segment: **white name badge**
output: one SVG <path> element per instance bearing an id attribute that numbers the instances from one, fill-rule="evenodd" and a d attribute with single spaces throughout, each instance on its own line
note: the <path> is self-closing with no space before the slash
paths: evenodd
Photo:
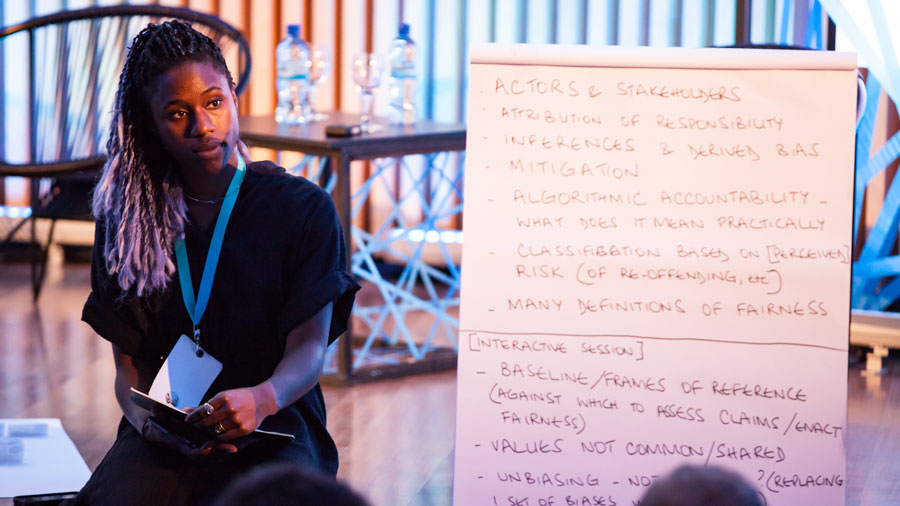
<path id="1" fill-rule="evenodd" d="M 185 335 L 181 335 L 157 375 L 152 384 L 148 395 L 160 402 L 166 403 L 180 409 L 198 406 L 202 398 L 222 369 L 222 364 L 208 353 L 199 348 L 200 354 L 196 344 Z"/>

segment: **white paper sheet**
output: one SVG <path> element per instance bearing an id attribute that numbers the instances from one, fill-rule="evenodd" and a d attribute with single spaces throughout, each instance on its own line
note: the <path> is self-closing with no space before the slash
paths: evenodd
<path id="1" fill-rule="evenodd" d="M 63 428 L 60 419 L 0 419 L 0 424 L 5 425 L 7 432 L 10 427 L 20 423 L 48 423 L 48 433 L 46 437 L 21 438 L 25 448 L 24 461 L 20 464 L 0 464 L 0 497 L 13 497 L 19 495 L 24 495 L 78 491 L 87 481 L 91 473 L 84 460 Z"/>
<path id="2" fill-rule="evenodd" d="M 773 506 L 805 504 L 842 505 L 844 500 L 846 393 L 856 76 L 848 55 L 825 55 L 796 52 L 693 51 L 536 47 L 530 64 L 525 46 L 474 48 L 470 73 L 454 505 L 634 504 L 654 480 L 682 463 L 721 465 L 743 474 Z"/>

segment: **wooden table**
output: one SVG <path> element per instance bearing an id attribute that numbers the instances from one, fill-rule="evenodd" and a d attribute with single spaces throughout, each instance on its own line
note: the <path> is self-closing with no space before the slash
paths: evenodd
<path id="1" fill-rule="evenodd" d="M 461 151 L 465 149 L 466 127 L 461 124 L 421 121 L 409 126 L 388 126 L 385 121 L 376 121 L 382 128 L 374 133 L 365 133 L 351 137 L 326 137 L 325 126 L 331 124 L 359 124 L 359 115 L 337 111 L 328 113 L 329 119 L 322 122 L 312 122 L 302 125 L 281 125 L 275 122 L 273 115 L 240 117 L 241 137 L 249 146 L 298 152 L 327 158 L 327 169 L 337 174 L 337 182 L 333 195 L 343 229 L 344 237 L 352 258 L 354 245 L 352 237 L 350 171 L 351 162 L 385 157 L 398 158 L 407 155 L 436 153 L 448 151 Z M 391 377 L 443 368 L 433 364 L 409 363 L 372 368 L 361 373 L 353 368 L 352 326 L 338 342 L 338 364 L 337 381 L 346 384 L 378 378 Z"/>

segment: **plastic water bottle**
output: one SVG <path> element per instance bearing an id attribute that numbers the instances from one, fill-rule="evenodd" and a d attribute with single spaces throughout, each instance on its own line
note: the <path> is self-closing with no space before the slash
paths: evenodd
<path id="1" fill-rule="evenodd" d="M 278 98 L 278 103 L 275 113 L 276 122 L 286 124 L 300 124 L 305 122 L 309 116 L 308 105 L 306 98 L 309 89 L 308 76 L 310 60 L 308 44 L 300 37 L 300 25 L 293 24 L 288 26 L 288 36 L 279 43 L 276 48 L 276 87 Z"/>
<path id="2" fill-rule="evenodd" d="M 408 125 L 414 123 L 417 117 L 414 101 L 414 96 L 416 89 L 416 69 L 417 47 L 409 35 L 409 25 L 405 23 L 400 23 L 398 36 L 392 41 L 390 51 L 390 64 L 391 70 L 389 87 L 390 101 L 389 119 L 391 123 L 396 124 Z"/>

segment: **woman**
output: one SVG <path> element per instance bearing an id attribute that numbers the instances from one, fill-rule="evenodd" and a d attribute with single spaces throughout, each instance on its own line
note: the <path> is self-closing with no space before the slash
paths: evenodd
<path id="1" fill-rule="evenodd" d="M 357 285 L 347 271 L 342 233 L 332 200 L 322 189 L 304 179 L 287 176 L 270 162 L 244 163 L 248 153 L 239 140 L 234 84 L 221 52 L 212 40 L 178 20 L 149 26 L 136 35 L 122 71 L 108 146 L 109 158 L 95 192 L 93 205 L 97 223 L 92 266 L 92 291 L 84 307 L 83 319 L 112 344 L 116 367 L 115 394 L 124 414 L 116 441 L 76 500 L 76 504 L 208 504 L 233 477 L 261 461 L 299 461 L 334 475 L 338 465 L 336 448 L 326 429 L 324 402 L 318 382 L 327 345 L 345 329 Z M 189 409 L 188 422 L 210 434 L 210 441 L 198 447 L 168 432 L 129 399 L 131 387 L 146 393 L 178 340 L 185 339 L 223 365 L 198 409 Z M 293 434 L 295 441 L 281 448 L 255 451 L 229 443 L 258 429 Z"/>

